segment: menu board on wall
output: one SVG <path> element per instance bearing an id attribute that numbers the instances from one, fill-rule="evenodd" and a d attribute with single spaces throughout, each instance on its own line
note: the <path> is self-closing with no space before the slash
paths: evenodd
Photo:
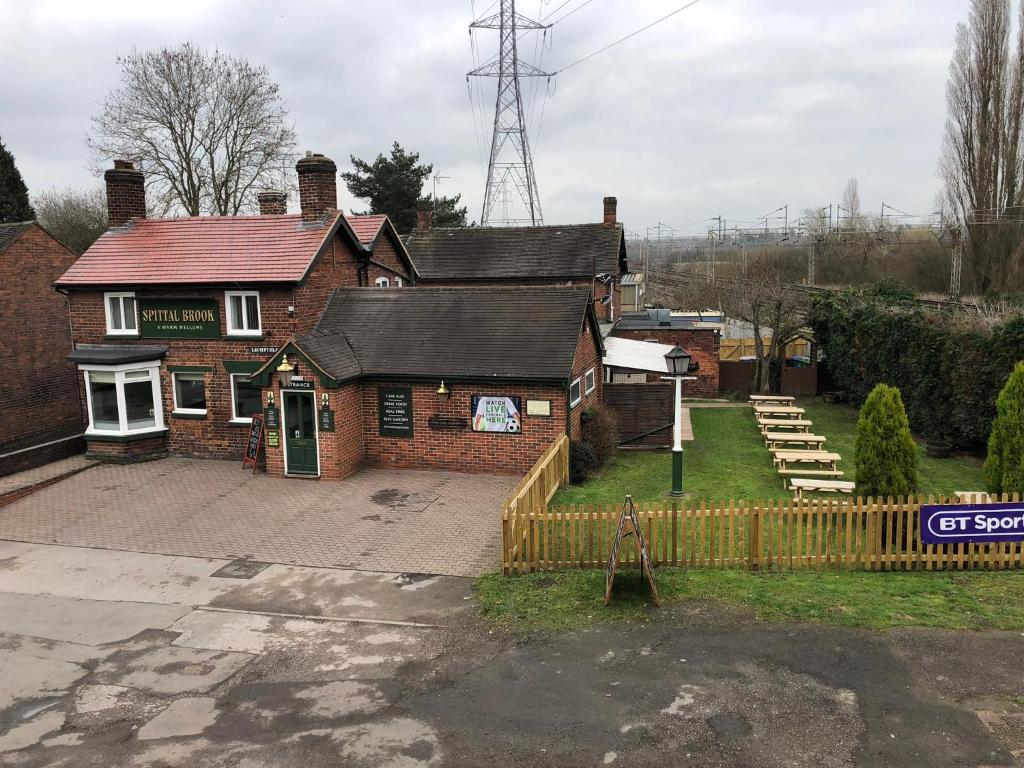
<path id="1" fill-rule="evenodd" d="M 379 387 L 378 394 L 379 431 L 380 436 L 399 437 L 411 437 L 413 433 L 413 412 L 412 389 L 408 387 Z"/>

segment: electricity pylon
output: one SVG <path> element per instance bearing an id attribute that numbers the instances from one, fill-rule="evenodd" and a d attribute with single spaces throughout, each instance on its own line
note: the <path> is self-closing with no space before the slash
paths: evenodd
<path id="1" fill-rule="evenodd" d="M 506 226 L 523 224 L 542 225 L 543 219 L 525 123 L 519 78 L 524 77 L 551 77 L 548 73 L 518 59 L 517 36 L 522 31 L 544 30 L 550 27 L 516 13 L 514 0 L 500 0 L 498 12 L 473 21 L 469 29 L 497 29 L 499 33 L 499 52 L 498 57 L 469 72 L 467 76 L 497 77 L 498 81 L 492 141 L 481 221 L 482 225 Z M 502 194 L 510 186 L 517 191 L 526 215 L 515 217 L 506 206 L 501 206 Z"/>

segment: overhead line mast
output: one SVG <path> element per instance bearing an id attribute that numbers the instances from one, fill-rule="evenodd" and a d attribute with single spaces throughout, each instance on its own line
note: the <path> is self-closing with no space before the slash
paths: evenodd
<path id="1" fill-rule="evenodd" d="M 517 36 L 521 31 L 545 30 L 551 27 L 516 13 L 514 0 L 500 0 L 498 12 L 475 20 L 469 29 L 497 29 L 499 33 L 499 54 L 497 59 L 468 72 L 467 77 L 498 77 L 493 131 L 481 221 L 483 226 L 538 225 L 544 224 L 526 127 L 519 77 L 551 77 L 549 73 L 518 59 Z M 508 204 L 509 184 L 515 189 L 524 209 L 524 216 L 515 216 Z"/>

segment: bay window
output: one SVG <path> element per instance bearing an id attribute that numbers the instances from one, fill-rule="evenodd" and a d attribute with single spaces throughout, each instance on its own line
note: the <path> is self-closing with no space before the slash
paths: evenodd
<path id="1" fill-rule="evenodd" d="M 158 361 L 112 366 L 81 366 L 85 380 L 89 422 L 86 434 L 124 436 L 162 430 L 164 426 L 159 374 L 160 365 Z"/>

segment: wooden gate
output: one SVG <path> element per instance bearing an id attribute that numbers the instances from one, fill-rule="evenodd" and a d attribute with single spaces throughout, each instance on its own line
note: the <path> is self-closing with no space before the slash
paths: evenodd
<path id="1" fill-rule="evenodd" d="M 672 430 L 674 415 L 673 399 L 674 389 L 672 383 L 605 384 L 603 388 L 603 402 L 615 417 L 620 435 L 620 445 L 656 447 L 670 447 L 672 442 Z"/>

